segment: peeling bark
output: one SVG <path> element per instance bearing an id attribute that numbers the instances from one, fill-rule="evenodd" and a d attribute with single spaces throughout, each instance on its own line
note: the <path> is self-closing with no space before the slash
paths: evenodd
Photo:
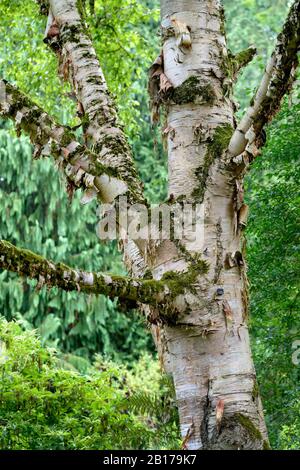
<path id="1" fill-rule="evenodd" d="M 116 110 L 111 96 L 107 88 L 106 82 L 88 32 L 80 13 L 76 0 L 50 0 L 48 13 L 49 17 L 48 26 L 54 18 L 58 28 L 58 34 L 49 38 L 49 29 L 45 31 L 46 41 L 54 51 L 59 59 L 61 74 L 64 79 L 69 81 L 75 93 L 85 118 L 88 123 L 85 136 L 93 142 L 93 151 L 97 154 L 99 163 L 106 165 L 118 171 L 122 178 L 132 190 L 129 196 L 129 203 L 145 203 L 141 183 L 137 176 L 127 139 L 118 121 Z"/>
<path id="2" fill-rule="evenodd" d="M 63 126 L 57 122 L 46 112 L 15 87 L 2 79 L 0 82 L 2 93 L 0 103 L 0 115 L 5 118 L 8 118 L 14 121 L 18 134 L 22 130 L 29 135 L 35 149 L 33 154 L 34 158 L 53 156 L 59 165 L 63 170 L 68 182 L 71 182 L 75 187 L 79 187 L 84 190 L 93 190 L 98 198 L 104 202 L 110 202 L 120 195 L 130 194 L 130 190 L 117 170 L 98 161 L 97 154 L 93 152 L 83 145 L 79 143 L 75 135 L 70 128 Z"/>
<path id="3" fill-rule="evenodd" d="M 85 136 L 96 154 L 99 163 L 117 171 L 120 176 L 130 190 L 128 194 L 128 204 L 134 204 L 138 203 L 149 205 L 143 193 L 143 185 L 137 174 L 134 164 L 131 150 L 124 132 L 119 122 L 115 106 L 109 90 L 89 34 L 79 9 L 80 3 L 75 0 L 48 0 L 46 7 L 44 0 L 38 0 L 41 6 L 41 13 L 48 15 L 48 20 L 45 35 L 45 40 L 56 54 L 59 62 L 60 74 L 64 80 L 68 80 L 75 94 L 86 124 Z M 122 240 L 123 249 L 127 253 L 125 257 L 126 266 L 129 271 L 134 273 L 130 254 L 131 250 L 135 251 L 134 243 L 129 240 Z M 116 195 L 116 186 L 111 179 L 106 181 L 105 194 L 106 202 L 112 202 L 119 193 L 118 186 Z M 49 38 L 49 26 L 53 20 L 58 27 L 58 34 Z M 140 253 L 139 257 L 142 258 L 146 250 L 143 242 L 137 242 Z M 140 266 L 142 262 L 140 258 Z"/>

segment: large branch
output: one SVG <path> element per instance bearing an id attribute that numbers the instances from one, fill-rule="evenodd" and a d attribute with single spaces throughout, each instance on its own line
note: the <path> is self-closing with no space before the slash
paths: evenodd
<path id="1" fill-rule="evenodd" d="M 298 54 L 300 47 L 300 0 L 295 0 L 289 12 L 281 33 L 277 36 L 277 42 L 260 84 L 250 106 L 238 126 L 233 135 L 228 148 L 228 156 L 232 159 L 241 155 L 246 151 L 250 160 L 257 155 L 257 151 L 264 143 L 263 128 L 274 116 L 279 109 L 283 98 L 290 90 L 295 78 L 295 73 L 298 63 Z"/>
<path id="2" fill-rule="evenodd" d="M 116 170 L 99 162 L 96 154 L 83 145 L 79 143 L 75 134 L 68 128 L 63 126 L 57 122 L 39 106 L 33 102 L 30 98 L 15 87 L 4 80 L 0 80 L 0 116 L 13 120 L 18 131 L 22 130 L 28 134 L 35 148 L 34 155 L 35 157 L 52 155 L 58 161 L 68 180 L 76 186 L 88 191 L 93 190 L 99 197 L 99 199 L 105 202 L 109 202 L 119 195 L 124 194 L 131 191 Z"/>
<path id="3" fill-rule="evenodd" d="M 57 287 L 67 291 L 78 291 L 90 294 L 103 294 L 111 298 L 118 298 L 125 302 L 129 301 L 138 302 L 155 306 L 169 304 L 169 307 L 175 299 L 177 294 L 183 292 L 183 281 L 182 277 L 157 281 L 152 279 L 148 280 L 140 279 L 134 279 L 129 277 L 104 274 L 93 272 L 87 272 L 72 268 L 62 263 L 56 263 L 25 249 L 20 249 L 9 242 L 4 240 L 0 240 L 0 269 L 16 272 L 21 276 L 27 276 L 38 281 L 38 286 Z M 175 305 L 172 310 L 175 311 Z"/>
<path id="4" fill-rule="evenodd" d="M 129 203 L 145 203 L 141 182 L 137 175 L 133 162 L 131 151 L 124 133 L 118 122 L 116 109 L 110 94 L 90 37 L 83 19 L 77 7 L 79 2 L 75 0 L 51 0 L 47 2 L 43 0 L 37 0 L 41 5 L 41 10 L 45 13 L 45 3 L 49 4 L 48 13 L 48 20 L 45 40 L 55 52 L 59 58 L 61 74 L 63 78 L 69 81 L 76 95 L 81 110 L 86 121 L 88 121 L 86 136 L 91 138 L 93 142 L 93 148 L 99 157 L 100 161 L 112 168 L 116 168 L 124 181 L 135 190 L 130 193 Z"/>

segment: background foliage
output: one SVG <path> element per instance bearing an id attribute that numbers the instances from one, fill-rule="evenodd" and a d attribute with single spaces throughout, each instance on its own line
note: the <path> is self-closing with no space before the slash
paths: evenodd
<path id="1" fill-rule="evenodd" d="M 0 312 L 8 320 L 17 319 L 20 324 L 0 322 L 0 339 L 10 360 L 0 363 L 4 376 L 0 397 L 0 447 L 6 448 L 149 448 L 156 445 L 153 434 L 159 433 L 159 423 L 165 424 L 163 447 L 170 448 L 178 447 L 177 420 L 172 392 L 167 380 L 160 376 L 153 354 L 152 338 L 133 312 L 125 313 L 108 299 L 55 291 L 35 291 L 33 283 L 3 272 L 0 276 Z M 292 341 L 300 337 L 299 326 L 299 143 L 300 108 L 297 87 L 290 103 L 286 102 L 281 112 L 268 131 L 267 146 L 247 177 L 247 196 L 252 214 L 247 229 L 249 270 L 251 285 L 251 329 L 253 350 L 272 445 L 276 448 L 300 448 L 299 399 L 299 368 L 292 363 Z M 32 161 L 30 144 L 25 136 L 17 140 L 12 127 L 0 122 L 0 237 L 54 259 L 89 270 L 122 272 L 122 262 L 116 246 L 96 243 L 96 205 L 80 206 L 80 194 L 76 194 L 71 204 L 67 199 L 63 182 L 51 161 Z M 147 106 L 147 69 L 159 51 L 158 24 L 158 0 L 97 0 L 95 14 L 88 19 L 99 57 L 133 148 L 135 157 L 149 199 L 154 202 L 166 197 L 166 163 L 158 129 L 151 128 Z M 0 6 L 0 75 L 14 82 L 64 123 L 74 125 L 77 121 L 74 105 L 67 95 L 69 88 L 58 81 L 56 60 L 42 41 L 45 22 L 33 0 L 2 0 Z M 283 0 L 224 0 L 229 46 L 234 53 L 254 43 L 258 48 L 259 55 L 244 71 L 235 90 L 242 111 L 252 96 L 290 3 Z M 56 357 L 41 347 L 33 329 L 37 329 L 43 345 L 57 348 Z M 80 422 L 80 407 L 88 411 L 84 424 Z M 129 430 L 126 443 L 121 439 L 125 423 Z M 49 390 L 51 380 L 60 393 Z M 36 417 L 32 413 L 30 402 L 35 402 Z M 91 408 L 88 401 L 91 396 L 96 406 Z M 95 396 L 93 390 L 100 386 L 102 391 Z M 72 411 L 69 405 L 73 398 L 75 405 Z M 11 391 L 10 381 L 14 380 L 14 392 Z M 22 335 L 20 327 L 28 331 Z M 39 431 L 45 426 L 45 435 Z M 89 424 L 93 431 L 89 437 Z"/>
<path id="2" fill-rule="evenodd" d="M 56 356 L 54 352 L 41 347 L 39 340 L 33 331 L 23 332 L 17 323 L 0 319 L 0 449 L 43 449 L 58 450 L 71 449 L 86 450 L 163 448 L 166 444 L 177 449 L 180 443 L 176 424 L 172 404 L 167 398 L 170 394 L 170 388 L 166 379 L 159 371 L 157 366 L 153 361 L 149 367 L 147 354 L 136 364 L 131 372 L 122 367 L 104 361 L 100 358 L 81 375 L 67 362 Z M 143 401 L 147 407 L 147 417 L 143 406 Z M 150 409 L 148 403 L 156 407 Z"/>

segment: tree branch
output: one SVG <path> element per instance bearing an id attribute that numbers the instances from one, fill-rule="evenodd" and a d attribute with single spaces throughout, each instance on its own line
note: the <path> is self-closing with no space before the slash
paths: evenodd
<path id="1" fill-rule="evenodd" d="M 286 93 L 290 91 L 295 78 L 295 71 L 298 65 L 298 52 L 300 48 L 300 0 L 295 0 L 290 10 L 284 25 L 282 31 L 278 36 L 276 45 L 270 60 L 267 66 L 261 82 L 249 108 L 239 124 L 233 135 L 228 148 L 228 155 L 231 160 L 236 157 L 241 156 L 251 161 L 258 153 L 258 149 L 263 146 L 265 141 L 263 133 L 263 128 L 274 116 L 280 108 L 281 102 Z M 242 155 L 245 151 L 246 155 Z"/>
<path id="2" fill-rule="evenodd" d="M 256 48 L 253 46 L 251 46 L 246 49 L 241 51 L 234 55 L 232 56 L 231 54 L 231 60 L 233 67 L 233 81 L 236 81 L 239 74 L 242 68 L 246 67 L 252 60 L 256 54 L 257 52 Z"/>
<path id="3" fill-rule="evenodd" d="M 0 240 L 0 269 L 16 272 L 21 276 L 27 276 L 38 281 L 38 287 L 57 287 L 67 291 L 76 291 L 91 294 L 103 294 L 113 299 L 117 297 L 125 302 L 132 301 L 156 306 L 164 304 L 174 299 L 174 291 L 178 292 L 179 286 L 182 285 L 182 279 L 174 280 L 162 280 L 158 281 L 154 280 L 135 279 L 124 276 L 120 276 L 104 274 L 93 272 L 86 272 L 72 268 L 62 263 L 55 263 L 28 250 L 19 248 L 9 242 L 4 240 Z"/>
<path id="4" fill-rule="evenodd" d="M 58 56 L 60 73 L 64 79 L 69 81 L 75 93 L 85 119 L 88 123 L 86 131 L 86 138 L 92 138 L 94 144 L 93 148 L 102 163 L 116 169 L 128 186 L 135 189 L 130 192 L 129 203 L 146 203 L 143 193 L 141 182 L 137 175 L 126 136 L 118 122 L 116 109 L 106 85 L 105 79 L 84 21 L 77 8 L 78 2 L 74 0 L 49 0 L 48 20 L 45 40 Z M 45 0 L 37 0 L 41 7 L 42 12 L 45 13 Z"/>
<path id="5" fill-rule="evenodd" d="M 76 136 L 71 129 L 60 124 L 27 96 L 15 87 L 4 80 L 0 80 L 0 116 L 14 121 L 18 133 L 22 130 L 28 134 L 35 147 L 34 156 L 36 158 L 52 155 L 58 162 L 60 167 L 63 169 L 68 181 L 72 181 L 73 185 L 80 187 L 84 190 L 92 191 L 104 202 L 110 202 L 119 195 L 125 193 L 130 190 L 122 179 L 117 170 L 99 162 L 97 155 L 85 146 L 79 143 Z"/>

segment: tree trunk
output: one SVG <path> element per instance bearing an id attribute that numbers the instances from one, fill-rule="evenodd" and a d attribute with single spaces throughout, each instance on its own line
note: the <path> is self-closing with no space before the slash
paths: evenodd
<path id="1" fill-rule="evenodd" d="M 164 98 L 167 120 L 165 132 L 168 143 L 169 195 L 176 200 L 183 199 L 188 202 L 202 204 L 204 212 L 204 243 L 196 247 L 186 238 L 177 243 L 167 242 L 160 245 L 153 262 L 155 277 L 160 279 L 164 272 L 172 270 L 181 271 L 201 258 L 209 263 L 209 272 L 205 277 L 199 276 L 192 291 L 186 292 L 185 299 L 189 309 L 174 326 L 157 327 L 156 336 L 160 338 L 160 350 L 166 370 L 173 375 L 178 403 L 182 435 L 186 449 L 263 449 L 268 447 L 268 440 L 251 353 L 247 320 L 247 285 L 246 268 L 242 253 L 242 234 L 247 208 L 243 203 L 243 182 L 226 163 L 224 155 L 235 126 L 234 104 L 231 98 L 232 77 L 230 73 L 224 28 L 224 15 L 219 0 L 161 0 L 164 74 L 173 87 L 171 98 Z"/>

